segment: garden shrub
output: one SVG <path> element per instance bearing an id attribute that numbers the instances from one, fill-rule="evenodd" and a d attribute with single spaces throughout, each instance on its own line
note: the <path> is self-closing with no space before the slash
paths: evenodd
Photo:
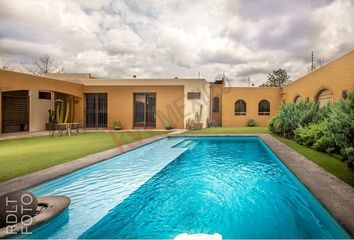
<path id="1" fill-rule="evenodd" d="M 247 119 L 246 124 L 248 127 L 255 127 L 256 125 L 256 123 L 254 119 Z"/>
<path id="2" fill-rule="evenodd" d="M 331 153 L 329 154 L 340 152 L 338 151 L 338 147 L 335 143 L 333 138 L 329 133 L 327 130 L 313 145 L 312 148 L 316 149 L 315 150 L 324 152 Z"/>
<path id="3" fill-rule="evenodd" d="M 297 128 L 301 127 L 305 127 L 312 123 L 317 123 L 321 121 L 327 113 L 327 110 L 320 110 L 318 104 L 310 102 L 301 102 L 297 104 L 291 103 L 282 103 L 280 110 L 276 116 L 272 118 L 269 124 L 269 127 L 272 132 L 283 135 L 284 137 L 292 139 L 294 136 L 294 132 Z"/>
<path id="4" fill-rule="evenodd" d="M 300 144 L 310 147 L 319 151 L 330 153 L 333 153 L 338 152 L 338 148 L 335 143 L 333 138 L 329 132 L 327 127 L 326 122 L 322 121 L 321 123 L 315 124 L 311 124 L 306 127 L 300 127 L 293 132 L 295 133 L 294 140 L 296 141 Z"/>
<path id="5" fill-rule="evenodd" d="M 353 167 L 354 163 L 354 91 L 348 94 L 348 98 L 339 100 L 331 109 L 331 110 L 326 121 L 327 127 L 330 134 L 333 138 L 335 143 L 340 149 L 341 154 L 344 156 L 348 164 L 348 166 Z"/>
<path id="6" fill-rule="evenodd" d="M 269 129 L 274 133 L 282 135 L 287 138 L 292 138 L 300 144 L 307 146 L 319 151 L 330 153 L 340 153 L 345 161 L 346 161 L 349 167 L 354 168 L 354 91 L 347 95 L 347 99 L 341 99 L 334 105 L 329 104 L 321 108 L 316 103 L 302 102 L 297 104 L 289 103 L 283 103 L 277 115 L 272 118 L 269 123 Z"/>
<path id="7" fill-rule="evenodd" d="M 268 126 L 271 132 L 278 134 L 282 134 L 282 123 L 280 118 L 278 114 L 274 116 L 270 119 Z"/>
<path id="8" fill-rule="evenodd" d="M 310 147 L 312 147 L 315 142 L 323 135 L 323 131 L 322 126 L 324 124 L 310 124 L 309 126 L 305 127 L 301 127 L 297 128 L 294 132 L 294 140 L 300 144 L 303 145 Z"/>

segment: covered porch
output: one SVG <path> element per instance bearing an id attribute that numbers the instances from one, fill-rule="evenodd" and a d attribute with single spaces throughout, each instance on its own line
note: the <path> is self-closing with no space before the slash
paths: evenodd
<path id="1" fill-rule="evenodd" d="M 82 121 L 82 98 L 61 92 L 33 89 L 30 90 L 19 90 L 1 91 L 0 117 L 1 119 L 1 134 L 3 135 L 27 133 L 36 133 L 50 129 L 52 123 L 60 123 L 77 122 Z"/>

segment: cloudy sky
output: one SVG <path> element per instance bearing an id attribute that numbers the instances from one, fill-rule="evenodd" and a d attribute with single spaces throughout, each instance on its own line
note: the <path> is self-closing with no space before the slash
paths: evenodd
<path id="1" fill-rule="evenodd" d="M 312 49 L 317 57 L 323 57 L 327 62 L 334 58 L 354 49 L 354 1 L 346 0 L 196 0 L 179 1 L 175 0 L 66 0 L 0 0 L 0 66 L 17 66 L 21 63 L 30 63 L 34 57 L 48 53 L 67 72 L 89 72 L 98 77 L 121 78 L 130 78 L 134 73 L 138 78 L 147 77 L 198 77 L 198 72 L 210 81 L 223 71 L 235 86 L 247 86 L 248 77 L 257 85 L 266 80 L 266 75 L 274 69 L 285 68 L 294 79 L 306 73 L 310 62 L 310 56 Z"/>

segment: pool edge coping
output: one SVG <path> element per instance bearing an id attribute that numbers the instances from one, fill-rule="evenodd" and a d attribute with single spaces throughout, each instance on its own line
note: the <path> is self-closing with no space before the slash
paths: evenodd
<path id="1" fill-rule="evenodd" d="M 346 230 L 353 238 L 354 234 L 354 188 L 321 167 L 293 149 L 280 141 L 270 134 L 265 133 L 263 134 L 183 134 L 172 136 L 171 137 L 229 137 L 235 136 L 242 137 L 259 137 L 280 160 L 322 204 Z"/>
<path id="2" fill-rule="evenodd" d="M 325 170 L 296 151 L 269 134 L 182 134 L 173 135 L 169 134 L 160 135 L 134 142 L 93 154 L 48 168 L 19 177 L 5 181 L 0 183 L 0 195 L 10 191 L 23 190 L 71 173 L 81 169 L 133 150 L 165 138 L 186 137 L 224 137 L 228 136 L 249 137 L 259 137 L 270 149 L 285 165 L 312 193 L 329 211 L 344 228 L 354 237 L 354 189 L 346 183 Z"/>

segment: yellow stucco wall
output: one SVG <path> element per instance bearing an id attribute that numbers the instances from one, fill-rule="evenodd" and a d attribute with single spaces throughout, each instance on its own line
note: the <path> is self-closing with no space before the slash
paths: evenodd
<path id="1" fill-rule="evenodd" d="M 37 76 L 15 72 L 4 70 L 0 70 L 0 90 L 3 91 L 29 90 L 40 90 L 61 92 L 64 93 L 79 97 L 81 98 L 83 95 L 83 85 L 81 84 L 72 83 L 60 80 L 56 80 L 54 79 Z"/>
<path id="2" fill-rule="evenodd" d="M 278 111 L 282 101 L 294 101 L 295 97 L 301 96 L 303 100 L 307 100 L 314 101 L 318 93 L 324 89 L 329 89 L 333 95 L 333 101 L 336 102 L 341 98 L 343 90 L 352 91 L 354 90 L 354 51 L 352 51 L 347 54 L 308 74 L 294 81 L 282 89 L 278 88 L 224 88 L 222 96 L 222 125 L 226 127 L 231 126 L 245 126 L 246 120 L 249 119 L 254 119 L 258 126 L 266 126 L 271 116 L 275 115 Z M 247 116 L 234 116 L 234 102 L 239 99 L 242 99 L 246 101 L 247 105 Z M 271 112 L 269 116 L 258 116 L 258 102 L 263 99 L 267 99 L 271 105 Z"/>
<path id="3" fill-rule="evenodd" d="M 284 96 L 283 100 L 288 101 L 294 101 L 295 97 L 300 95 L 304 101 L 307 97 L 312 102 L 316 96 L 321 90 L 326 89 L 331 90 L 333 94 L 333 98 L 334 102 L 338 101 L 341 98 L 343 90 L 354 90 L 354 51 L 352 51 L 347 54 L 322 67 L 291 83 L 283 89 Z"/>
<path id="4" fill-rule="evenodd" d="M 113 121 L 120 121 L 123 125 L 124 129 L 133 129 L 133 93 L 148 92 L 156 93 L 156 129 L 164 129 L 169 119 L 174 123 L 176 128 L 184 128 L 184 86 L 85 86 L 84 91 L 87 93 L 107 93 L 108 101 L 108 117 L 107 127 L 112 128 Z"/>
<path id="5" fill-rule="evenodd" d="M 83 92 L 83 85 L 81 84 L 72 83 L 59 80 L 15 72 L 4 70 L 0 70 L 0 96 L 1 92 L 21 90 L 29 90 L 30 115 L 29 118 L 30 131 L 40 131 L 45 129 L 45 121 L 48 117 L 48 108 L 51 104 L 47 104 L 47 100 L 39 100 L 38 97 L 38 91 L 42 90 L 43 91 L 59 92 L 72 95 L 76 97 L 77 102 L 75 105 L 75 115 L 74 120 L 77 121 L 83 118 L 83 106 L 82 102 Z M 1 105 L 1 96 L 0 99 L 0 134 L 1 132 L 1 112 L 2 114 Z M 46 102 L 43 104 L 40 102 Z"/>
<path id="6" fill-rule="evenodd" d="M 254 119 L 257 126 L 267 126 L 270 117 L 275 115 L 278 111 L 281 103 L 281 89 L 276 87 L 275 88 L 269 87 L 270 88 L 258 87 L 224 87 L 222 95 L 222 127 L 245 126 L 247 119 Z M 264 99 L 270 101 L 270 116 L 258 116 L 258 103 Z M 244 100 L 246 103 L 246 115 L 242 116 L 235 116 L 234 111 L 234 103 L 240 99 Z"/>
<path id="7" fill-rule="evenodd" d="M 204 80 L 199 79 L 185 80 L 173 80 L 166 82 L 161 82 L 162 86 L 156 85 L 151 85 L 151 81 L 160 81 L 158 80 L 145 81 L 150 85 L 137 85 L 131 86 L 125 85 L 121 86 L 121 81 L 102 81 L 102 86 L 88 86 L 81 84 L 59 80 L 3 70 L 0 70 L 0 91 L 30 90 L 30 119 L 30 131 L 44 130 L 38 126 L 42 124 L 44 117 L 43 110 L 41 114 L 37 114 L 39 109 L 33 109 L 39 107 L 37 99 L 33 99 L 37 96 L 38 90 L 59 92 L 76 96 L 75 103 L 74 117 L 75 121 L 84 120 L 84 93 L 108 93 L 108 128 L 111 128 L 113 121 L 121 121 L 125 129 L 129 129 L 133 128 L 133 92 L 155 92 L 157 95 L 157 117 L 156 128 L 163 129 L 169 120 L 173 122 L 177 128 L 184 128 L 184 119 L 190 116 L 186 114 L 192 111 L 194 113 L 196 106 L 200 106 L 199 100 L 192 100 L 188 102 L 188 108 L 185 108 L 186 96 L 187 91 L 201 90 L 204 94 L 209 96 L 209 92 L 203 89 L 209 90 L 208 83 Z M 204 112 L 203 117 L 207 118 L 209 114 L 209 101 L 204 106 Z M 1 118 L 1 107 L 0 109 L 0 120 Z M 45 106 L 47 112 L 48 106 Z M 109 85 L 107 83 L 116 85 Z M 172 85 L 176 83 L 179 85 Z"/>

